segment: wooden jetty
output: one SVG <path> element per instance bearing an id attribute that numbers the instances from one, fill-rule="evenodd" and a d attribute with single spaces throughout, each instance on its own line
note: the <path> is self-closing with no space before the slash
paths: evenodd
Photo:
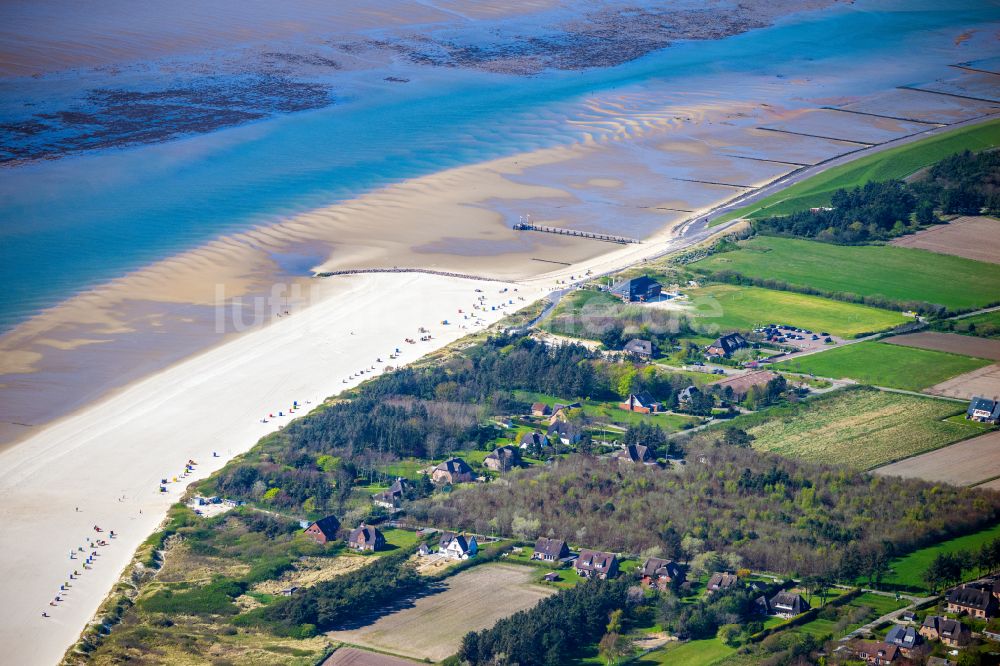
<path id="1" fill-rule="evenodd" d="M 588 239 L 621 244 L 637 244 L 642 242 L 639 240 L 627 237 L 589 232 L 571 229 L 545 226 L 522 222 L 513 225 L 513 229 L 519 231 L 533 231 L 584 238 Z"/>

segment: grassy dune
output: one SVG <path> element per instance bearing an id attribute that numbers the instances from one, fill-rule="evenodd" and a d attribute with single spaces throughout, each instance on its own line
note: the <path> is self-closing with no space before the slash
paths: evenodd
<path id="1" fill-rule="evenodd" d="M 1000 119 L 948 132 L 860 158 L 856 160 L 830 169 L 765 198 L 747 207 L 722 216 L 713 221 L 713 225 L 741 217 L 759 218 L 774 215 L 781 215 L 815 206 L 828 205 L 833 192 L 841 188 L 851 188 L 872 181 L 880 181 L 906 177 L 952 154 L 965 150 L 979 151 L 1000 145 Z"/>

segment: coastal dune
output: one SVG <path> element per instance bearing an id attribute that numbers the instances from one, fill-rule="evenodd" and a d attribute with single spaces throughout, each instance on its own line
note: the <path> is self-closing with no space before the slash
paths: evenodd
<path id="1" fill-rule="evenodd" d="M 405 363 L 491 323 L 518 306 L 504 303 L 538 298 L 543 291 L 493 282 L 483 282 L 431 275 L 386 273 L 331 278 L 318 285 L 315 303 L 285 318 L 141 381 L 113 397 L 54 424 L 22 444 L 0 453 L 0 494 L 7 498 L 0 508 L 0 544 L 4 602 L 0 607 L 0 644 L 5 646 L 4 663 L 24 665 L 56 663 L 86 624 L 141 542 L 156 528 L 168 506 L 177 501 L 191 481 L 202 478 L 291 418 L 261 419 L 289 408 L 295 400 L 303 407 L 295 417 L 374 373 L 343 382 L 354 372 L 374 365 L 380 369 L 397 346 Z M 82 568 L 84 554 L 71 561 L 69 552 L 99 538 L 107 540 L 89 571 Z M 480 296 L 485 296 L 487 307 L 477 310 L 484 326 L 474 326 L 457 309 L 469 311 Z M 192 474 L 167 484 L 165 493 L 159 492 L 160 479 L 181 475 L 189 458 L 197 463 Z M 419 326 L 430 328 L 433 340 L 419 343 Z M 58 593 L 64 597 L 55 607 L 48 605 Z M 68 581 L 72 588 L 60 594 L 60 586 Z M 407 336 L 418 340 L 417 344 L 403 343 Z M 69 582 L 75 568 L 82 576 Z"/>

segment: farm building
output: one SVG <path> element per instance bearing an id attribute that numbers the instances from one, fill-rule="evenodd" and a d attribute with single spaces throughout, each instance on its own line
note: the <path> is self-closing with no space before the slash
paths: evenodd
<path id="1" fill-rule="evenodd" d="M 645 358 L 651 358 L 653 355 L 653 346 L 652 341 L 640 339 L 632 339 L 624 345 L 623 350 L 626 353 L 633 354 Z"/>
<path id="2" fill-rule="evenodd" d="M 727 388 L 731 389 L 733 399 L 737 401 L 743 400 L 753 387 L 765 388 L 770 381 L 780 376 L 775 373 L 767 370 L 757 370 L 740 375 L 728 377 L 712 383 L 711 386 L 717 387 L 721 395 L 725 395 Z"/>
<path id="3" fill-rule="evenodd" d="M 769 604 L 771 609 L 771 613 L 780 617 L 789 618 L 800 614 L 810 609 L 810 605 L 800 594 L 784 591 L 778 593 L 770 599 Z"/>
<path id="4" fill-rule="evenodd" d="M 661 412 L 663 408 L 661 403 L 655 400 L 647 393 L 644 392 L 636 394 L 630 394 L 626 401 L 619 403 L 620 409 L 644 414 L 657 413 Z"/>
<path id="5" fill-rule="evenodd" d="M 384 536 L 381 531 L 374 527 L 362 523 L 359 527 L 351 531 L 348 542 L 349 547 L 355 550 L 372 552 L 384 549 L 386 544 Z"/>
<path id="6" fill-rule="evenodd" d="M 647 446 L 635 444 L 629 444 L 624 447 L 624 449 L 615 453 L 615 457 L 622 461 L 634 463 L 651 464 L 655 463 L 655 458 L 652 451 Z"/>
<path id="7" fill-rule="evenodd" d="M 560 560 L 569 556 L 570 552 L 564 540 L 550 538 L 540 537 L 536 542 L 531 558 L 533 560 L 539 560 L 549 562 L 555 562 Z"/>
<path id="8" fill-rule="evenodd" d="M 325 544 L 336 539 L 337 534 L 340 528 L 339 520 L 334 516 L 331 515 L 314 522 L 305 528 L 304 532 L 320 544 Z"/>
<path id="9" fill-rule="evenodd" d="M 678 584 L 683 582 L 685 576 L 682 567 L 672 560 L 651 557 L 646 560 L 640 572 L 642 583 L 647 586 L 666 591 L 675 580 Z"/>
<path id="10" fill-rule="evenodd" d="M 614 578 L 618 572 L 618 563 L 617 556 L 613 553 L 583 549 L 575 562 L 576 571 L 581 578 L 589 578 L 596 577 L 602 579 Z"/>
<path id="11" fill-rule="evenodd" d="M 399 476 L 390 487 L 385 491 L 373 495 L 372 498 L 374 504 L 390 509 L 398 508 L 406 492 L 410 489 L 411 485 L 409 481 Z"/>
<path id="12" fill-rule="evenodd" d="M 475 556 L 478 551 L 478 546 L 476 538 L 448 532 L 443 535 L 439 541 L 440 551 L 445 557 L 455 560 L 465 560 Z"/>
<path id="13" fill-rule="evenodd" d="M 582 432 L 579 427 L 564 421 L 558 421 L 549 426 L 547 433 L 549 440 L 557 440 L 568 446 L 574 445 L 578 443 L 582 437 Z"/>
<path id="14" fill-rule="evenodd" d="M 466 462 L 460 458 L 454 457 L 446 460 L 435 467 L 432 473 L 432 482 L 444 484 L 444 483 L 453 484 L 466 482 L 470 482 L 474 480 L 474 474 L 472 470 Z"/>
<path id="15" fill-rule="evenodd" d="M 971 631 L 959 621 L 939 616 L 928 615 L 919 630 L 919 634 L 928 640 L 938 640 L 950 647 L 960 647 L 968 644 L 971 638 Z"/>
<path id="16" fill-rule="evenodd" d="M 706 356 L 711 357 L 729 357 L 736 351 L 749 347 L 749 342 L 740 334 L 735 332 L 718 338 L 706 347 Z"/>
<path id="17" fill-rule="evenodd" d="M 662 292 L 662 287 L 658 282 L 647 276 L 640 277 L 622 281 L 617 283 L 611 287 L 611 293 L 625 302 L 634 302 L 638 301 L 642 302 L 654 300 L 660 297 Z"/>
<path id="18" fill-rule="evenodd" d="M 707 585 L 706 590 L 709 593 L 715 592 L 721 590 L 727 589 L 739 584 L 739 578 L 734 574 L 726 572 L 715 572 L 710 578 Z"/>
<path id="19" fill-rule="evenodd" d="M 520 449 L 510 446 L 500 446 L 484 458 L 483 465 L 487 468 L 499 472 L 506 472 L 513 468 L 518 467 L 521 462 Z"/>
<path id="20" fill-rule="evenodd" d="M 520 440 L 519 445 L 521 449 L 542 448 L 549 446 L 549 442 L 548 438 L 545 434 L 535 431 L 531 431 L 523 434 Z"/>
<path id="21" fill-rule="evenodd" d="M 982 397 L 977 396 L 972 399 L 969 405 L 966 415 L 966 419 L 973 420 L 978 422 L 1000 424 L 1000 401 L 992 400 Z"/>
<path id="22" fill-rule="evenodd" d="M 958 614 L 965 613 L 972 617 L 987 619 L 994 614 L 996 609 L 996 601 L 991 590 L 970 586 L 961 586 L 947 591 L 945 598 L 947 612 Z"/>

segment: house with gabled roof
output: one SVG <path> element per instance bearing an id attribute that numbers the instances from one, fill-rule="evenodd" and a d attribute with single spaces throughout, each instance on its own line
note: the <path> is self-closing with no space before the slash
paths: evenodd
<path id="1" fill-rule="evenodd" d="M 651 449 L 645 445 L 633 444 L 627 444 L 622 450 L 615 452 L 614 456 L 621 461 L 634 463 L 651 464 L 655 463 L 655 458 Z"/>
<path id="2" fill-rule="evenodd" d="M 536 402 L 532 404 L 531 409 L 532 416 L 539 417 L 547 416 L 551 414 L 551 409 L 549 405 L 543 402 Z"/>
<path id="3" fill-rule="evenodd" d="M 628 398 L 619 404 L 619 408 L 628 411 L 647 414 L 663 412 L 663 406 L 661 402 L 654 400 L 652 396 L 647 392 L 631 393 Z"/>
<path id="4" fill-rule="evenodd" d="M 521 454 L 519 449 L 511 446 L 500 446 L 484 458 L 483 464 L 486 468 L 503 473 L 521 465 Z"/>
<path id="5" fill-rule="evenodd" d="M 325 544 L 336 539 L 340 526 L 339 520 L 335 516 L 331 515 L 311 523 L 304 529 L 304 533 L 308 535 L 315 541 L 320 544 Z"/>
<path id="6" fill-rule="evenodd" d="M 950 647 L 961 647 L 967 645 L 971 639 L 971 632 L 964 624 L 957 620 L 929 614 L 925 619 L 919 630 L 919 634 L 928 640 L 938 640 Z"/>
<path id="7" fill-rule="evenodd" d="M 385 491 L 373 495 L 372 500 L 374 504 L 390 509 L 394 509 L 399 507 L 406 493 L 412 486 L 408 480 L 399 476 L 390 487 Z"/>
<path id="8" fill-rule="evenodd" d="M 634 354 L 643 358 L 652 358 L 654 349 L 652 341 L 640 339 L 632 339 L 625 344 L 622 351 L 629 354 Z"/>
<path id="9" fill-rule="evenodd" d="M 472 468 L 461 458 L 453 457 L 444 461 L 435 467 L 431 476 L 433 482 L 440 484 L 454 484 L 473 481 L 475 478 Z"/>
<path id="10" fill-rule="evenodd" d="M 685 577 L 683 568 L 673 560 L 650 557 L 645 562 L 640 572 L 641 581 L 644 585 L 664 591 L 670 588 L 671 583 L 682 583 Z"/>
<path id="11" fill-rule="evenodd" d="M 771 609 L 771 613 L 779 617 L 790 618 L 800 614 L 810 609 L 809 603 L 799 594 L 786 591 L 780 591 L 769 600 L 769 604 Z"/>
<path id="12" fill-rule="evenodd" d="M 894 625 L 886 635 L 885 642 L 897 646 L 905 657 L 909 656 L 911 651 L 922 643 L 922 638 L 914 627 L 901 625 Z"/>
<path id="13" fill-rule="evenodd" d="M 710 357 L 723 357 L 728 358 L 736 351 L 749 347 L 749 343 L 739 332 L 734 332 L 729 334 L 719 337 L 706 347 L 706 355 Z"/>
<path id="14" fill-rule="evenodd" d="M 466 537 L 464 534 L 458 534 L 446 532 L 439 541 L 440 553 L 449 559 L 458 560 L 465 560 L 475 556 L 478 551 L 478 544 L 475 536 Z"/>
<path id="15" fill-rule="evenodd" d="M 854 644 L 854 653 L 868 664 L 875 666 L 880 666 L 891 664 L 901 656 L 898 646 L 883 642 L 859 641 Z"/>
<path id="16" fill-rule="evenodd" d="M 716 572 L 710 577 L 705 590 L 710 594 L 722 590 L 728 589 L 739 584 L 739 579 L 737 575 L 727 572 Z"/>
<path id="17" fill-rule="evenodd" d="M 566 543 L 562 540 L 551 538 L 541 537 L 537 539 L 531 558 L 533 560 L 538 560 L 548 562 L 556 562 L 569 556 L 570 552 Z"/>
<path id="18" fill-rule="evenodd" d="M 966 419 L 984 423 L 1000 424 L 1000 401 L 987 399 L 987 398 L 976 396 L 970 402 L 966 415 Z"/>
<path id="19" fill-rule="evenodd" d="M 565 445 L 569 446 L 577 444 L 582 437 L 582 430 L 577 426 L 565 421 L 558 421 L 548 426 L 547 435 L 550 441 L 555 440 L 561 441 Z"/>
<path id="20" fill-rule="evenodd" d="M 963 585 L 950 590 L 945 594 L 946 612 L 960 614 L 965 613 L 972 617 L 984 619 L 991 617 L 995 613 L 996 602 L 991 590 L 969 585 Z"/>
<path id="21" fill-rule="evenodd" d="M 611 287 L 610 292 L 625 302 L 634 302 L 638 301 L 642 302 L 655 300 L 661 296 L 662 290 L 662 285 L 648 276 L 639 277 L 620 281 Z"/>
<path id="22" fill-rule="evenodd" d="M 594 578 L 607 579 L 614 578 L 618 572 L 618 560 L 616 554 L 607 552 L 583 549 L 575 561 L 576 571 L 581 578 Z"/>
<path id="23" fill-rule="evenodd" d="M 362 523 L 359 527 L 351 531 L 348 541 L 349 547 L 355 550 L 372 552 L 384 549 L 386 544 L 383 533 L 375 527 Z"/>
<path id="24" fill-rule="evenodd" d="M 536 431 L 530 431 L 523 434 L 520 439 L 519 446 L 520 449 L 543 448 L 549 446 L 549 440 L 547 435 Z"/>

